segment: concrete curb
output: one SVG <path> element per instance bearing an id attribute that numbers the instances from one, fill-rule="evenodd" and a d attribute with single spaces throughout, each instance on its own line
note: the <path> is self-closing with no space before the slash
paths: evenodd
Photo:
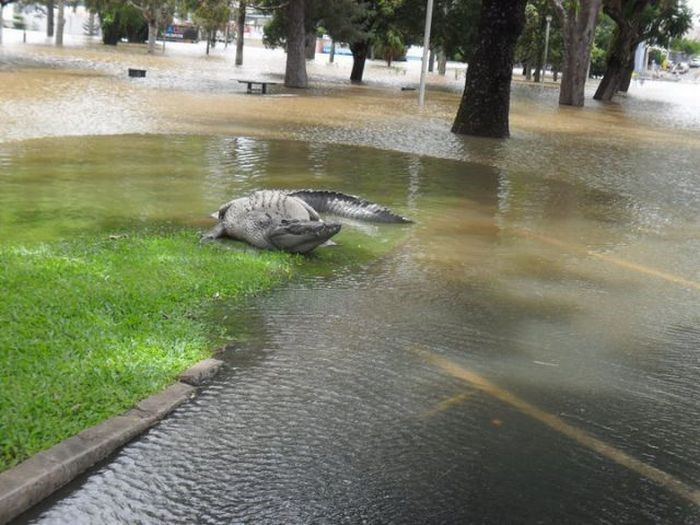
<path id="1" fill-rule="evenodd" d="M 0 525 L 4 525 L 47 497 L 86 470 L 155 424 L 178 406 L 194 397 L 197 391 L 196 387 L 216 373 L 223 363 L 215 359 L 205 359 L 184 372 L 180 376 L 183 381 L 172 384 L 164 390 L 141 401 L 132 409 L 85 430 L 32 457 L 13 468 L 0 474 Z"/>
<path id="2" fill-rule="evenodd" d="M 219 370 L 223 363 L 221 360 L 210 358 L 199 362 L 184 372 L 180 376 L 180 381 L 195 386 L 199 386 L 206 380 L 214 376 Z"/>

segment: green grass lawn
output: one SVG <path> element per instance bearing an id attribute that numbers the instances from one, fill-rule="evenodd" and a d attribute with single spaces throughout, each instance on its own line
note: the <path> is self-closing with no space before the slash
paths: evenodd
<path id="1" fill-rule="evenodd" d="M 115 239 L 85 239 L 28 246 L 0 246 L 0 471 L 15 465 L 27 457 L 128 408 L 141 399 L 171 383 L 183 369 L 210 354 L 214 344 L 223 335 L 206 317 L 207 308 L 215 302 L 264 291 L 289 276 L 302 258 L 282 253 L 241 250 L 239 245 L 220 243 L 201 244 L 193 231 L 139 233 Z"/>

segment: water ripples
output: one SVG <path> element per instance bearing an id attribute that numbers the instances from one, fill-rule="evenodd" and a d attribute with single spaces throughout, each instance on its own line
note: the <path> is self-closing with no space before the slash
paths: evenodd
<path id="1" fill-rule="evenodd" d="M 201 395 L 82 482 L 82 486 L 36 519 L 36 523 L 70 519 L 80 524 L 105 514 L 120 522 L 199 521 L 209 523 L 240 522 L 355 522 L 502 521 L 531 512 L 545 522 L 600 521 L 625 514 L 631 522 L 647 517 L 687 524 L 699 516 L 676 499 L 611 463 L 602 465 L 600 458 L 533 423 L 525 416 L 427 366 L 412 350 L 425 348 L 476 368 L 581 427 L 633 451 L 642 459 L 687 476 L 692 450 L 671 449 L 669 442 L 680 442 L 671 430 L 687 432 L 676 420 L 685 409 L 670 406 L 656 398 L 658 419 L 649 418 L 649 399 L 633 392 L 643 384 L 637 372 L 628 369 L 630 383 L 618 373 L 617 391 L 580 390 L 532 376 L 523 384 L 508 375 L 507 356 L 512 356 L 519 318 L 494 309 L 481 309 L 478 292 L 450 289 L 418 267 L 396 269 L 392 256 L 359 282 L 349 276 L 330 286 L 296 286 L 253 302 L 245 314 L 257 318 L 262 338 L 226 355 L 227 367 Z M 578 369 L 584 384 L 606 365 L 587 363 Z M 679 330 L 679 340 L 695 344 L 697 334 Z M 625 398 L 624 407 L 610 401 Z M 686 395 L 698 396 L 696 385 Z"/>

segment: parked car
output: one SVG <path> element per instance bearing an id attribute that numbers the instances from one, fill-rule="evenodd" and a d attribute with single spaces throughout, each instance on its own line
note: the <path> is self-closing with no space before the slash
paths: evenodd
<path id="1" fill-rule="evenodd" d="M 700 67 L 700 57 L 695 57 L 691 59 L 688 64 L 690 68 L 693 68 Z"/>
<path id="2" fill-rule="evenodd" d="M 688 72 L 689 70 L 689 64 L 686 62 L 679 62 L 672 67 L 671 72 L 673 73 L 680 74 L 684 74 Z"/>

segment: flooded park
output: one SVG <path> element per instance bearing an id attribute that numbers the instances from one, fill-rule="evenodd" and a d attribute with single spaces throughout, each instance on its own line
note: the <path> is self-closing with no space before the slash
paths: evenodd
<path id="1" fill-rule="evenodd" d="M 0 49 L 0 243 L 28 247 L 84 235 L 107 236 L 123 230 L 166 224 L 203 232 L 212 225 L 207 216 L 223 202 L 261 188 L 318 188 L 359 195 L 413 219 L 414 225 L 381 225 L 346 222 L 332 249 L 334 265 L 312 254 L 300 274 L 269 292 L 216 308 L 211 318 L 226 329 L 224 368 L 193 400 L 18 519 L 17 523 L 666 523 L 700 523 L 700 265 L 700 96 L 698 82 L 633 82 L 628 95 L 605 105 L 588 99 L 584 108 L 558 107 L 556 85 L 513 82 L 510 139 L 498 140 L 459 136 L 449 132 L 464 84 L 464 70 L 456 66 L 444 77 L 431 76 L 425 108 L 418 108 L 415 91 L 400 90 L 417 83 L 418 65 L 370 62 L 364 85 L 347 84 L 351 61 L 320 56 L 308 64 L 311 87 L 303 92 L 276 88 L 267 96 L 248 95 L 236 79 L 254 76 L 281 80 L 285 53 L 251 47 L 241 69 L 222 48 L 205 58 L 199 45 L 169 44 L 164 55 L 146 56 L 141 47 L 68 45 L 62 49 L 10 41 Z M 148 69 L 146 79 L 127 78 L 128 67 Z"/>

